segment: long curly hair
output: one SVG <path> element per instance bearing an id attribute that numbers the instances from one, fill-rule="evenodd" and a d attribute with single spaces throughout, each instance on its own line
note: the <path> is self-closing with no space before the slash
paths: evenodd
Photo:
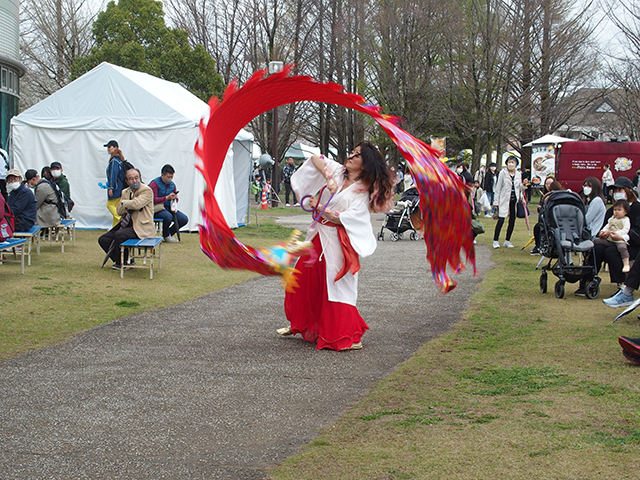
<path id="1" fill-rule="evenodd" d="M 363 170 L 356 180 L 361 181 L 367 188 L 369 195 L 369 210 L 373 212 L 387 212 L 393 205 L 393 182 L 391 172 L 378 148 L 372 143 L 367 141 L 363 141 L 356 146 L 360 146 Z M 345 169 L 345 177 L 349 175 Z"/>

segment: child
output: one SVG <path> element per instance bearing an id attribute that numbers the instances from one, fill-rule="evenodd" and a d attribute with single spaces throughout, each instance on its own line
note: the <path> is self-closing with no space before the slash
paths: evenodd
<path id="1" fill-rule="evenodd" d="M 623 264 L 622 273 L 628 273 L 630 269 L 629 262 L 629 255 L 627 246 L 627 242 L 629 237 L 630 225 L 630 221 L 628 217 L 630 206 L 626 200 L 617 200 L 613 207 L 613 215 L 608 221 L 607 225 L 602 229 L 594 240 L 594 244 L 607 244 L 607 242 L 611 242 L 615 243 L 621 257 Z M 623 240 L 614 240 L 610 238 L 611 233 L 617 233 L 622 236 Z"/>
<path id="2" fill-rule="evenodd" d="M 472 195 L 474 211 L 476 215 L 483 213 L 483 206 L 481 200 L 482 195 L 484 194 L 484 190 L 480 186 L 480 181 L 475 179 L 472 189 Z"/>
<path id="3" fill-rule="evenodd" d="M 255 200 L 256 204 L 259 204 L 261 200 L 261 194 L 263 187 L 261 177 L 258 173 L 254 176 L 254 180 L 252 184 L 252 192 L 253 192 L 255 196 Z"/>

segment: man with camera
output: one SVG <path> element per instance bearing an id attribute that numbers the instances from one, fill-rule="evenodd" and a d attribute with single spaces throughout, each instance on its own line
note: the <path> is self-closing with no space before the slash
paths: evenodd
<path id="1" fill-rule="evenodd" d="M 162 167 L 161 172 L 161 176 L 151 181 L 148 186 L 153 190 L 154 216 L 163 220 L 163 238 L 166 243 L 176 243 L 180 241 L 173 237 L 182 227 L 188 223 L 188 217 L 182 212 L 177 209 L 178 197 L 178 189 L 173 181 L 175 170 L 171 165 L 167 164 Z"/>

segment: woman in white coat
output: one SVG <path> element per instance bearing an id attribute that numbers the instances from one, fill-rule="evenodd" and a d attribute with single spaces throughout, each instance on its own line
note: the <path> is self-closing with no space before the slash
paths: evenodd
<path id="1" fill-rule="evenodd" d="M 516 217 L 516 203 L 523 198 L 524 185 L 522 184 L 520 172 L 515 171 L 519 161 L 517 157 L 510 155 L 506 161 L 506 169 L 503 169 L 499 174 L 494 187 L 494 206 L 498 206 L 498 219 L 494 233 L 493 248 L 500 248 L 499 236 L 506 217 L 509 218 L 505 241 L 503 246 L 509 248 L 515 247 L 510 240 L 514 229 Z"/>
<path id="2" fill-rule="evenodd" d="M 368 327 L 356 308 L 359 258 L 371 255 L 377 244 L 370 218 L 370 212 L 386 212 L 392 206 L 393 190 L 393 178 L 382 156 L 376 147 L 368 142 L 362 142 L 350 153 L 344 166 L 334 161 L 315 155 L 305 162 L 291 177 L 291 185 L 304 208 L 315 208 L 322 213 L 321 219 L 308 230 L 307 241 L 313 242 L 317 259 L 302 256 L 298 261 L 297 287 L 294 292 L 287 292 L 285 298 L 285 314 L 292 325 L 276 330 L 279 335 L 293 335 L 300 333 L 305 340 L 315 343 L 317 349 L 349 350 L 362 348 L 361 338 Z"/>

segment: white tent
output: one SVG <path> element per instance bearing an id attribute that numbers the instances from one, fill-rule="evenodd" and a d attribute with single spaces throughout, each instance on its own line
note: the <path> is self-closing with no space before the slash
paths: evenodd
<path id="1" fill-rule="evenodd" d="M 314 154 L 319 155 L 321 154 L 320 148 L 306 145 L 301 143 L 295 143 L 285 152 L 284 158 L 290 157 L 299 160 L 305 160 L 309 158 Z"/>
<path id="2" fill-rule="evenodd" d="M 553 135 L 547 134 L 522 146 L 525 147 L 531 147 L 536 144 L 555 144 L 562 143 L 568 141 L 574 141 L 576 140 Z"/>
<path id="3" fill-rule="evenodd" d="M 72 213 L 80 228 L 110 228 L 112 220 L 106 207 L 107 193 L 97 185 L 106 182 L 107 152 L 103 145 L 112 139 L 117 140 L 125 158 L 140 170 L 145 184 L 159 176 L 162 165 L 171 164 L 176 171 L 174 180 L 179 190 L 179 208 L 190 218 L 186 228 L 196 230 L 201 218 L 199 204 L 205 182 L 195 167 L 194 146 L 198 137 L 198 123 L 208 110 L 208 106 L 181 86 L 146 74 L 106 63 L 102 64 L 11 120 L 11 130 L 14 165 L 22 172 L 31 167 L 38 170 L 54 161 L 60 161 L 69 180 L 75 207 Z M 242 130 L 229 151 L 214 193 L 229 226 L 235 227 L 244 220 L 248 206 L 248 186 L 251 164 L 250 157 L 253 135 Z"/>

